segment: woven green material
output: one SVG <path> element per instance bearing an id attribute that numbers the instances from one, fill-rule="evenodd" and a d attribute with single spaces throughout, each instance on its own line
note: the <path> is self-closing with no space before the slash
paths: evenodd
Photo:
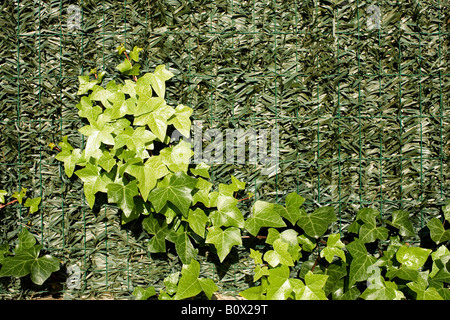
<path id="1" fill-rule="evenodd" d="M 168 82 L 167 97 L 170 104 L 184 103 L 194 109 L 193 117 L 206 128 L 278 129 L 280 165 L 274 176 L 261 175 L 261 165 L 222 164 L 211 167 L 213 183 L 226 182 L 231 173 L 246 183 L 257 199 L 284 203 L 284 196 L 293 191 L 305 197 L 309 208 L 325 205 L 333 205 L 339 218 L 332 230 L 344 232 L 360 206 L 374 206 L 387 218 L 395 208 L 409 210 L 417 232 L 433 217 L 438 217 L 444 200 L 450 198 L 450 69 L 450 6 L 445 0 L 338 1 L 300 0 L 146 1 L 75 1 L 80 13 L 79 20 L 70 6 L 73 1 L 6 0 L 0 8 L 0 44 L 2 49 L 0 75 L 0 188 L 12 192 L 24 186 L 32 197 L 42 197 L 41 211 L 31 216 L 19 204 L 0 210 L 0 243 L 16 238 L 18 227 L 31 221 L 31 230 L 48 251 L 60 259 L 65 266 L 78 265 L 82 271 L 81 289 L 65 288 L 64 269 L 54 278 L 55 291 L 63 292 L 68 298 L 129 298 L 134 287 L 152 285 L 162 287 L 163 276 L 182 268 L 174 255 L 148 256 L 145 244 L 146 233 L 132 226 L 121 226 L 116 207 L 88 208 L 84 198 L 81 182 L 75 177 L 68 179 L 48 143 L 58 143 L 66 134 L 73 146 L 82 147 L 85 138 L 76 130 L 83 125 L 77 114 L 77 77 L 95 67 L 106 72 L 105 83 L 119 75 L 115 67 L 119 60 L 115 50 L 119 44 L 142 47 L 142 72 L 151 72 L 158 64 L 166 64 L 176 76 Z M 246 280 L 250 271 L 246 248 L 235 249 L 222 267 L 204 252 L 201 276 L 213 277 L 222 292 L 238 292 L 248 286 Z M 24 292 L 19 280 L 0 279 L 0 299 L 28 298 L 38 293 L 30 284 Z M 369 6 L 377 6 L 381 12 L 379 29 L 367 23 L 374 15 Z M 79 25 L 69 29 L 68 25 L 78 21 Z"/>

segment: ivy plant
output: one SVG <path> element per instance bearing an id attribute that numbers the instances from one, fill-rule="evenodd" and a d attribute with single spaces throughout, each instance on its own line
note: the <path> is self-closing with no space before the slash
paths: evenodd
<path id="1" fill-rule="evenodd" d="M 209 166 L 202 164 L 191 165 L 190 160 L 193 154 L 190 143 L 185 139 L 190 134 L 192 109 L 184 105 L 170 106 L 165 99 L 166 83 L 175 75 L 163 65 L 157 66 L 153 71 L 140 75 L 139 53 L 143 50 L 136 46 L 130 51 L 122 45 L 116 49 L 123 59 L 117 67 L 122 76 L 103 85 L 104 73 L 93 69 L 87 74 L 79 76 L 79 102 L 76 106 L 84 124 L 78 131 L 87 137 L 85 145 L 74 147 L 65 136 L 59 144 L 57 159 L 63 163 L 66 176 L 75 175 L 83 181 L 85 198 L 92 209 L 102 192 L 109 203 L 120 208 L 123 225 L 142 216 L 143 229 L 150 235 L 146 246 L 151 253 L 162 253 L 168 250 L 167 243 L 173 243 L 182 265 L 182 270 L 164 279 L 166 289 L 159 292 L 158 299 L 185 299 L 204 292 L 209 299 L 218 288 L 211 280 L 199 278 L 198 247 L 207 246 L 222 263 L 235 246 L 241 245 L 244 232 L 252 237 L 266 237 L 267 250 L 263 252 L 250 248 L 250 254 L 255 264 L 254 285 L 240 294 L 247 299 L 425 299 L 430 297 L 448 299 L 448 232 L 439 220 L 432 219 L 428 224 L 432 238 L 440 247 L 436 250 L 406 244 L 402 239 L 415 234 L 408 213 L 400 210 L 393 212 L 391 221 L 384 221 L 374 208 L 362 208 L 357 214 L 345 237 L 340 234 L 326 234 L 330 226 L 338 220 L 332 207 L 327 206 L 309 210 L 303 206 L 305 199 L 294 192 L 286 196 L 284 205 L 258 200 L 251 205 L 248 216 L 241 211 L 243 201 L 250 201 L 251 194 L 244 198 L 246 183 L 231 175 L 229 184 L 221 183 L 216 187 L 209 180 Z M 153 286 L 134 289 L 134 295 L 139 299 L 146 299 L 157 294 Z M 172 142 L 171 135 L 176 130 L 184 137 Z M 449 207 L 445 206 L 445 219 L 449 219 Z M 432 267 L 426 264 L 431 255 Z M 268 235 L 260 236 L 263 229 Z"/>

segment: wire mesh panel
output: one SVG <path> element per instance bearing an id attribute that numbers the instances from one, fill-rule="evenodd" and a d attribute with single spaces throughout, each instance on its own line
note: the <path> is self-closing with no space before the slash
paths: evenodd
<path id="1" fill-rule="evenodd" d="M 193 118 L 201 123 L 203 132 L 209 129 L 278 130 L 277 149 L 280 164 L 266 173 L 261 163 L 226 161 L 211 167 L 213 183 L 228 182 L 230 173 L 247 183 L 248 191 L 255 193 L 255 199 L 284 203 L 284 196 L 294 191 L 306 198 L 308 208 L 333 205 L 339 218 L 332 230 L 344 232 L 360 207 L 369 206 L 379 209 L 383 218 L 399 207 L 410 212 L 417 232 L 431 219 L 439 215 L 440 206 L 449 197 L 450 115 L 449 98 L 450 92 L 449 71 L 450 9 L 447 1 L 438 0 L 358 1 L 282 0 L 164 1 L 119 1 L 7 0 L 1 5 L 0 134 L 0 188 L 12 192 L 26 187 L 29 195 L 42 197 L 41 211 L 31 216 L 19 204 L 0 210 L 2 242 L 14 241 L 21 226 L 27 225 L 47 250 L 62 260 L 64 268 L 50 279 L 48 289 L 74 298 L 129 297 L 135 286 L 162 285 L 163 276 L 180 269 L 180 264 L 170 250 L 168 255 L 149 255 L 145 243 L 147 235 L 135 224 L 123 226 L 117 208 L 103 205 L 90 210 L 85 200 L 81 182 L 75 177 L 68 179 L 48 143 L 58 143 L 64 135 L 76 147 L 84 147 L 84 137 L 77 131 L 83 124 L 78 116 L 77 99 L 78 77 L 95 67 L 106 72 L 105 82 L 117 78 L 118 44 L 143 47 L 141 72 L 152 72 L 157 65 L 164 64 L 176 75 L 167 85 L 167 101 L 172 105 L 182 103 L 194 109 Z M 246 249 L 237 247 L 222 266 L 204 252 L 202 256 L 202 272 L 216 280 L 221 290 L 233 292 L 246 288 L 250 269 Z M 19 280 L 1 279 L 0 298 L 27 297 L 39 294 L 39 288 Z M 65 280 L 72 275 L 74 286 Z"/>

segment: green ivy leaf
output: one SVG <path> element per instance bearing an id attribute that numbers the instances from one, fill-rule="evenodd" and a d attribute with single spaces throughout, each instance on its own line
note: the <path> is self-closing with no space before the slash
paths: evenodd
<path id="1" fill-rule="evenodd" d="M 198 280 L 200 284 L 202 291 L 204 292 L 208 299 L 211 299 L 213 294 L 219 289 L 212 279 L 208 278 L 199 278 Z"/>
<path id="2" fill-rule="evenodd" d="M 403 246 L 399 248 L 396 254 L 396 259 L 404 266 L 416 270 L 423 266 L 432 250 L 418 247 L 413 247 Z"/>
<path id="3" fill-rule="evenodd" d="M 113 137 L 111 134 L 115 128 L 107 122 L 111 119 L 103 114 L 98 117 L 97 122 L 91 122 L 90 125 L 87 125 L 79 129 L 79 132 L 88 137 L 85 149 L 85 156 L 87 160 L 91 156 L 97 159 L 102 155 L 102 152 L 99 153 L 99 149 L 102 143 L 109 145 L 114 145 L 115 142 Z"/>
<path id="4" fill-rule="evenodd" d="M 238 200 L 234 198 L 229 196 L 219 195 L 217 201 L 217 210 L 213 211 L 210 215 L 210 219 L 213 225 L 218 227 L 225 226 L 244 228 L 244 220 L 243 216 L 241 212 L 237 207 Z"/>
<path id="5" fill-rule="evenodd" d="M 145 289 L 141 287 L 135 287 L 135 289 L 133 291 L 132 295 L 136 297 L 136 300 L 146 300 L 155 295 L 156 295 L 156 291 L 154 287 L 152 285 L 151 287 L 145 288 Z"/>
<path id="6" fill-rule="evenodd" d="M 198 202 L 204 203 L 203 204 L 208 208 L 210 207 L 210 200 L 209 196 L 210 194 L 210 190 L 213 184 L 199 177 L 198 180 L 197 184 L 195 188 L 195 192 L 193 195 L 193 205 L 194 205 Z"/>
<path id="7" fill-rule="evenodd" d="M 202 285 L 198 280 L 200 273 L 200 264 L 196 260 L 192 260 L 190 264 L 184 264 L 182 268 L 180 281 L 179 279 L 177 292 L 174 299 L 180 300 L 192 297 L 198 295 L 202 290 Z"/>
<path id="8" fill-rule="evenodd" d="M 64 149 L 59 153 L 57 154 L 55 158 L 60 161 L 64 162 L 64 169 L 65 173 L 69 178 L 72 176 L 76 166 L 80 161 L 82 157 L 80 149 L 74 149 L 70 151 L 66 149 Z"/>
<path id="9" fill-rule="evenodd" d="M 25 202 L 24 206 L 30 208 L 29 214 L 35 213 L 35 212 L 39 210 L 39 205 L 41 201 L 41 197 L 30 199 L 29 197 Z"/>
<path id="10" fill-rule="evenodd" d="M 118 149 L 124 147 L 122 146 L 127 146 L 128 150 L 135 151 L 137 157 L 144 159 L 149 157 L 149 156 L 146 150 L 148 146 L 156 137 L 153 133 L 147 130 L 143 127 L 139 127 L 135 129 L 128 127 L 120 134 L 115 138 L 115 144 L 114 149 Z"/>
<path id="11" fill-rule="evenodd" d="M 12 197 L 17 199 L 20 204 L 22 204 L 23 198 L 26 196 L 27 188 L 23 188 L 19 191 L 21 192 L 17 192 L 17 191 L 12 194 Z"/>
<path id="12" fill-rule="evenodd" d="M 252 216 L 245 221 L 245 228 L 248 232 L 256 237 L 261 227 L 272 227 L 276 228 L 285 227 L 286 225 L 281 216 L 274 211 L 275 204 L 267 202 L 258 200 L 253 206 L 252 211 Z"/>
<path id="13" fill-rule="evenodd" d="M 189 210 L 188 216 L 187 220 L 191 229 L 198 235 L 202 238 L 205 238 L 206 227 L 206 223 L 209 221 L 208 217 L 201 208 L 197 208 L 193 211 L 194 210 Z"/>
<path id="14" fill-rule="evenodd" d="M 209 172 L 210 166 L 204 163 L 199 163 L 201 164 L 197 164 L 195 168 L 190 168 L 191 173 L 198 176 L 205 178 L 210 178 Z"/>
<path id="15" fill-rule="evenodd" d="M 98 80 L 90 80 L 90 79 L 89 75 L 86 75 L 82 76 L 78 76 L 79 84 L 79 88 L 77 94 L 78 95 L 82 95 L 86 93 L 94 87 L 98 82 Z"/>
<path id="16" fill-rule="evenodd" d="M 126 73 L 130 71 L 132 69 L 132 65 L 130 61 L 129 60 L 125 58 L 123 62 L 118 65 L 117 66 L 116 68 L 122 73 Z"/>
<path id="17" fill-rule="evenodd" d="M 325 293 L 323 289 L 328 278 L 328 275 L 316 274 L 310 271 L 305 275 L 305 284 L 299 279 L 291 279 L 291 283 L 293 284 L 293 290 L 295 294 L 295 300 L 327 300 Z"/>
<path id="18" fill-rule="evenodd" d="M 401 236 L 414 236 L 415 234 L 413 226 L 409 218 L 409 214 L 407 211 L 401 210 L 397 210 L 393 212 L 392 213 L 392 221 L 385 221 L 389 224 L 399 229 L 399 232 Z"/>
<path id="19" fill-rule="evenodd" d="M 416 295 L 416 300 L 443 300 L 442 296 L 439 293 L 435 287 L 429 287 L 428 277 L 429 273 L 428 271 L 424 271 L 426 272 L 421 272 L 420 271 L 418 280 L 415 282 L 411 282 L 407 283 L 407 285 L 412 291 L 416 292 L 417 296 Z"/>
<path id="20" fill-rule="evenodd" d="M 273 246 L 274 250 L 268 250 L 264 255 L 264 260 L 269 263 L 270 267 L 275 267 L 280 264 L 288 266 L 294 266 L 294 262 L 291 255 L 288 251 L 289 247 L 289 244 L 285 242 L 281 239 L 274 240 Z"/>
<path id="21" fill-rule="evenodd" d="M 58 271 L 60 268 L 60 261 L 56 258 L 50 255 L 46 255 L 37 259 L 32 263 L 30 272 L 31 274 L 31 279 L 36 285 L 41 285 L 50 277 L 52 273 Z"/>
<path id="22" fill-rule="evenodd" d="M 281 265 L 277 267 L 269 270 L 269 274 L 268 279 L 269 285 L 266 290 L 266 300 L 285 300 L 290 297 L 291 293 L 293 289 L 289 276 L 290 271 L 288 266 L 284 265 Z"/>
<path id="23" fill-rule="evenodd" d="M 224 260 L 231 250 L 234 245 L 242 245 L 241 233 L 239 229 L 234 227 L 230 227 L 223 230 L 220 227 L 214 226 L 209 228 L 205 242 L 210 244 L 214 244 L 218 255 L 221 262 Z"/>
<path id="24" fill-rule="evenodd" d="M 353 259 L 350 266 L 349 277 L 349 288 L 358 281 L 364 281 L 368 279 L 370 275 L 368 272 L 368 268 L 376 262 L 376 258 L 368 254 L 367 250 L 363 242 L 360 239 L 356 238 L 352 242 L 346 245 L 346 247 L 350 254 L 352 255 Z"/>
<path id="25" fill-rule="evenodd" d="M 166 252 L 166 246 L 165 241 L 170 232 L 166 223 L 165 219 L 160 219 L 155 216 L 152 212 L 149 216 L 144 219 L 142 223 L 143 227 L 147 232 L 154 236 L 150 240 L 147 245 L 148 248 L 151 253 L 157 253 Z"/>
<path id="26" fill-rule="evenodd" d="M 19 234 L 18 237 L 19 243 L 16 245 L 15 249 L 15 253 L 17 254 L 28 249 L 32 248 L 36 243 L 36 238 L 29 232 L 27 228 L 23 228 Z"/>
<path id="27" fill-rule="evenodd" d="M 100 173 L 100 167 L 91 163 L 87 163 L 85 167 L 81 169 L 74 172 L 84 183 L 84 191 L 85 197 L 91 209 L 95 202 L 95 194 L 100 191 L 102 192 L 106 192 L 106 183 L 104 178 Z"/>
<path id="28" fill-rule="evenodd" d="M 193 152 L 191 148 L 191 144 L 182 140 L 174 147 L 169 147 L 164 149 L 160 151 L 160 156 L 163 162 L 172 172 L 176 172 L 181 171 L 187 173 L 189 165 Z"/>
<path id="29" fill-rule="evenodd" d="M 169 240 L 175 243 L 176 253 L 177 251 L 178 256 L 183 264 L 190 264 L 196 257 L 199 249 L 195 249 L 193 245 L 187 232 L 181 228 L 175 232 L 170 232 L 168 239 Z"/>
<path id="30" fill-rule="evenodd" d="M 116 203 L 124 213 L 126 217 L 130 216 L 135 206 L 133 198 L 139 194 L 137 186 L 137 180 L 132 181 L 125 184 L 115 183 L 111 183 L 106 186 L 107 190 L 108 200 L 109 203 Z"/>
<path id="31" fill-rule="evenodd" d="M 301 250 L 300 246 L 298 242 L 298 237 L 297 239 L 298 234 L 295 230 L 291 229 L 284 230 L 280 233 L 277 229 L 269 228 L 266 243 L 274 245 L 275 241 L 279 239 L 288 244 L 288 251 L 293 261 L 297 261 L 301 256 L 300 250 Z"/>
<path id="32" fill-rule="evenodd" d="M 319 237 L 323 235 L 327 230 L 329 225 L 333 222 L 337 220 L 333 207 L 322 207 L 317 209 L 312 213 L 308 215 L 304 209 L 301 210 L 301 214 L 299 219 L 297 223 L 299 227 L 300 227 L 304 230 L 306 234 L 317 239 Z"/>
<path id="33" fill-rule="evenodd" d="M 374 219 L 364 223 L 360 228 L 359 231 L 360 240 L 364 242 L 365 243 L 369 243 L 375 241 L 376 239 L 385 240 L 387 239 L 389 234 L 388 230 L 384 227 L 377 227 L 376 224 L 376 220 Z"/>
<path id="34" fill-rule="evenodd" d="M 168 201 L 177 207 L 183 215 L 187 216 L 192 201 L 192 197 L 191 193 L 197 183 L 196 179 L 187 175 L 183 171 L 174 173 L 170 178 L 165 177 L 162 184 L 150 192 L 149 199 L 157 212 L 161 211 Z"/>
<path id="35" fill-rule="evenodd" d="M 446 203 L 446 205 L 444 205 L 442 209 L 443 209 L 444 216 L 447 221 L 450 222 L 450 201 L 449 199 Z"/>
<path id="36" fill-rule="evenodd" d="M 335 255 L 341 258 L 344 262 L 346 261 L 346 257 L 344 252 L 342 249 L 346 246 L 341 242 L 340 238 L 340 234 L 331 234 L 328 238 L 327 242 L 327 246 L 320 252 L 320 256 L 325 258 L 329 263 L 331 263 Z"/>
<path id="37" fill-rule="evenodd" d="M 139 61 L 139 52 L 143 50 L 144 49 L 136 46 L 135 46 L 132 51 L 131 51 L 129 56 L 130 56 L 131 59 L 137 62 Z"/>
<path id="38" fill-rule="evenodd" d="M 178 285 L 179 278 L 181 273 L 179 272 L 175 272 L 173 273 L 172 273 L 163 280 L 165 286 L 168 294 L 172 295 L 175 294 L 178 288 L 177 283 Z"/>
<path id="39" fill-rule="evenodd" d="M 282 217 L 286 218 L 292 225 L 295 225 L 300 218 L 301 216 L 300 208 L 304 202 L 305 200 L 304 198 L 299 195 L 295 193 L 291 193 L 287 195 L 286 200 L 286 208 L 285 210 L 280 212 Z"/>
<path id="40" fill-rule="evenodd" d="M 8 193 L 8 192 L 4 190 L 0 190 L 0 203 L 5 203 L 5 197 Z"/>
<path id="41" fill-rule="evenodd" d="M 432 240 L 438 244 L 446 241 L 450 240 L 450 230 L 445 230 L 444 226 L 440 220 L 436 218 L 432 218 L 427 224 L 428 229 L 429 228 L 430 232 L 430 236 Z"/>
<path id="42" fill-rule="evenodd" d="M 176 107 L 174 115 L 169 119 L 167 123 L 170 125 L 174 125 L 174 126 L 183 136 L 188 137 L 190 136 L 190 132 L 191 124 L 190 116 L 192 115 L 193 109 L 188 107 L 181 104 Z"/>

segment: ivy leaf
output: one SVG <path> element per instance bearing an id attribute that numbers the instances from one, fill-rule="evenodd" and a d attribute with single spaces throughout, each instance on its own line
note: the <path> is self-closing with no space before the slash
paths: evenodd
<path id="1" fill-rule="evenodd" d="M 80 149 L 74 149 L 70 151 L 66 149 L 64 149 L 59 153 L 57 154 L 55 158 L 60 161 L 64 162 L 64 170 L 66 175 L 70 178 L 73 174 L 73 173 L 77 163 L 78 164 L 82 158 L 81 152 Z"/>
<path id="2" fill-rule="evenodd" d="M 114 148 L 118 149 L 126 145 L 129 150 L 135 151 L 137 157 L 144 159 L 149 157 L 146 150 L 149 143 L 153 141 L 157 137 L 153 133 L 147 130 L 143 127 L 139 127 L 134 130 L 130 127 L 128 127 L 120 134 L 115 138 L 115 144 Z"/>
<path id="3" fill-rule="evenodd" d="M 78 95 L 82 95 L 86 93 L 94 87 L 98 82 L 98 80 L 90 80 L 90 79 L 89 75 L 86 75 L 82 76 L 78 76 L 79 84 L 79 88 L 77 94 Z"/>
<path id="4" fill-rule="evenodd" d="M 162 162 L 160 156 L 154 156 L 148 159 L 147 159 L 145 163 L 141 162 L 135 163 L 128 166 L 124 171 L 135 177 L 138 181 L 138 187 L 141 193 L 141 195 L 144 201 L 147 201 L 150 191 L 155 187 L 158 180 L 159 179 L 167 175 L 169 172 L 166 166 Z"/>
<path id="5" fill-rule="evenodd" d="M 404 266 L 408 268 L 414 269 L 416 270 L 423 266 L 432 250 L 418 247 L 411 247 L 403 246 L 399 248 L 396 254 L 396 258 L 398 262 L 399 262 Z"/>
<path id="6" fill-rule="evenodd" d="M 31 273 L 31 280 L 38 285 L 42 285 L 51 274 L 51 273 L 59 270 L 60 264 L 59 260 L 49 255 L 39 258 L 39 253 L 43 246 L 36 245 L 28 249 L 22 251 L 12 257 L 6 257 L 3 261 L 3 265 L 0 271 L 0 277 L 8 276 L 19 277 L 25 276 Z"/>
<path id="7" fill-rule="evenodd" d="M 180 276 L 180 272 L 174 272 L 167 276 L 163 281 L 166 288 L 168 294 L 172 295 L 175 294 L 178 288 L 177 283 L 178 285 L 179 278 Z"/>
<path id="8" fill-rule="evenodd" d="M 31 214 L 39 210 L 39 205 L 41 201 L 41 197 L 30 199 L 29 197 L 25 202 L 24 206 L 30 208 L 29 214 Z"/>
<path id="9" fill-rule="evenodd" d="M 168 120 L 167 124 L 172 125 L 185 137 L 189 137 L 190 135 L 191 122 L 190 117 L 193 111 L 193 109 L 188 107 L 181 104 L 176 107 L 174 115 Z"/>
<path id="10" fill-rule="evenodd" d="M 177 171 L 187 172 L 188 168 L 193 152 L 191 148 L 191 144 L 182 140 L 174 147 L 168 147 L 160 151 L 160 156 L 164 164 L 173 172 L 179 172 Z"/>
<path id="11" fill-rule="evenodd" d="M 259 250 L 255 250 L 251 248 L 250 249 L 250 253 L 249 257 L 253 259 L 255 264 L 263 264 L 262 258 L 262 254 Z"/>
<path id="12" fill-rule="evenodd" d="M 126 217 L 130 216 L 135 206 L 133 198 L 139 194 L 137 186 L 137 182 L 138 181 L 134 180 L 126 184 L 115 183 L 111 183 L 106 186 L 107 190 L 108 200 L 109 203 L 116 203 L 122 210 Z"/>
<path id="13" fill-rule="evenodd" d="M 443 211 L 445 219 L 450 222 L 450 200 L 449 200 L 445 203 L 447 204 L 443 206 Z"/>
<path id="14" fill-rule="evenodd" d="M 5 195 L 9 194 L 8 193 L 8 192 L 4 190 L 0 190 L 0 203 L 4 203 L 5 201 Z"/>
<path id="15" fill-rule="evenodd" d="M 257 301 L 266 300 L 266 298 L 265 294 L 266 290 L 264 287 L 265 286 L 260 285 L 260 286 L 251 287 L 239 293 L 239 295 L 248 300 L 255 300 Z"/>
<path id="16" fill-rule="evenodd" d="M 275 267 L 279 265 L 280 264 L 288 266 L 294 266 L 294 263 L 291 255 L 288 251 L 289 247 L 289 244 L 285 242 L 281 239 L 277 239 L 273 244 L 273 249 L 275 250 L 270 250 L 265 253 L 264 256 L 264 260 L 268 262 L 271 267 Z"/>
<path id="17" fill-rule="evenodd" d="M 46 255 L 37 259 L 32 263 L 30 272 L 31 274 L 31 279 L 36 285 L 41 285 L 50 277 L 52 273 L 58 271 L 60 268 L 60 261 L 56 258 L 50 255 Z"/>
<path id="18" fill-rule="evenodd" d="M 208 278 L 199 278 L 198 280 L 200 284 L 202 291 L 204 292 L 208 299 L 211 299 L 212 296 L 214 292 L 215 292 L 219 289 L 218 287 L 212 279 Z"/>
<path id="19" fill-rule="evenodd" d="M 167 239 L 175 244 L 175 248 L 179 258 L 183 264 L 190 264 L 196 257 L 199 249 L 195 249 L 193 245 L 187 232 L 182 229 L 184 228 L 179 228 L 176 232 L 172 231 L 169 235 Z"/>
<path id="20" fill-rule="evenodd" d="M 138 62 L 139 60 L 139 52 L 143 50 L 143 48 L 142 48 L 135 46 L 131 52 L 130 53 L 130 58 L 135 61 Z"/>
<path id="21" fill-rule="evenodd" d="M 364 281 L 368 279 L 370 275 L 368 272 L 368 268 L 376 262 L 376 258 L 368 254 L 367 250 L 363 242 L 360 239 L 356 238 L 351 243 L 347 244 L 346 248 L 353 257 L 350 267 L 349 276 L 349 288 L 358 281 Z"/>
<path id="22" fill-rule="evenodd" d="M 88 137 L 85 149 L 85 156 L 87 160 L 90 157 L 98 158 L 97 155 L 102 142 L 107 145 L 114 145 L 114 139 L 111 134 L 114 129 L 108 122 L 110 119 L 102 114 L 98 118 L 96 122 L 91 122 L 91 124 L 83 127 L 79 129 L 79 132 Z"/>
<path id="23" fill-rule="evenodd" d="M 210 166 L 204 163 L 199 163 L 201 164 L 197 164 L 195 168 L 190 168 L 191 173 L 198 176 L 210 179 L 210 175 L 209 172 Z"/>
<path id="24" fill-rule="evenodd" d="M 428 278 L 428 271 L 424 272 L 420 272 L 419 275 L 418 280 L 415 282 L 410 282 L 406 284 L 412 291 L 416 292 L 417 296 L 416 295 L 416 300 L 443 300 L 442 296 L 439 293 L 435 287 L 429 287 Z"/>
<path id="25" fill-rule="evenodd" d="M 295 300 L 327 300 L 325 293 L 323 289 L 328 278 L 328 275 L 316 274 L 310 271 L 305 275 L 305 284 L 299 279 L 291 279 L 291 283 L 293 284 L 293 290 L 295 294 Z"/>
<path id="26" fill-rule="evenodd" d="M 198 280 L 200 273 L 200 264 L 196 260 L 192 260 L 189 264 L 184 264 L 181 273 L 181 277 L 178 283 L 178 287 L 177 292 L 174 299 L 180 300 L 192 297 L 198 295 L 202 290 L 202 285 Z"/>
<path id="27" fill-rule="evenodd" d="M 286 225 L 282 218 L 278 213 L 274 211 L 274 204 L 268 202 L 257 200 L 253 206 L 252 211 L 252 216 L 245 221 L 245 228 L 248 232 L 256 237 L 261 227 L 272 227 L 276 228 L 285 227 Z"/>
<path id="28" fill-rule="evenodd" d="M 195 211 L 191 210 L 189 210 L 188 218 L 187 220 L 191 229 L 198 235 L 203 238 L 205 237 L 206 225 L 209 219 L 202 209 L 198 208 L 197 207 Z"/>
<path id="29" fill-rule="evenodd" d="M 149 199 L 157 212 L 161 211 L 168 201 L 177 207 L 183 215 L 187 216 L 190 205 L 192 201 L 192 197 L 191 193 L 197 183 L 197 180 L 187 175 L 183 172 L 176 172 L 168 178 L 164 177 L 164 184 L 154 189 L 150 192 Z"/>
<path id="30" fill-rule="evenodd" d="M 106 191 L 104 183 L 105 183 L 100 173 L 100 167 L 96 166 L 91 163 L 87 163 L 85 167 L 81 169 L 74 172 L 84 183 L 84 188 L 83 186 L 85 196 L 88 203 L 91 209 L 92 209 L 95 202 L 95 194 L 99 191 Z"/>
<path id="31" fill-rule="evenodd" d="M 301 213 L 299 208 L 301 207 L 305 200 L 304 198 L 299 195 L 295 193 L 291 193 L 287 195 L 286 200 L 286 208 L 283 212 L 282 210 L 281 213 L 282 217 L 286 218 L 292 225 L 295 225 L 298 220 L 300 219 Z"/>
<path id="32" fill-rule="evenodd" d="M 385 227 L 377 227 L 375 217 L 374 219 L 366 222 L 360 227 L 359 232 L 360 240 L 364 242 L 365 243 L 369 243 L 375 241 L 376 239 L 385 240 L 388 238 L 389 232 Z"/>
<path id="33" fill-rule="evenodd" d="M 432 240 L 438 244 L 446 241 L 450 240 L 450 230 L 446 230 L 440 220 L 436 218 L 432 218 L 427 224 L 428 229 L 429 228 L 430 232 L 430 236 Z"/>
<path id="34" fill-rule="evenodd" d="M 198 180 L 197 184 L 195 188 L 196 190 L 194 194 L 193 195 L 193 205 L 194 205 L 198 202 L 202 202 L 208 209 L 210 206 L 210 197 L 209 199 L 210 190 L 213 184 L 201 178 L 198 178 Z"/>
<path id="35" fill-rule="evenodd" d="M 301 209 L 300 217 L 297 223 L 305 232 L 308 235 L 317 239 L 317 238 L 321 236 L 327 231 L 329 224 L 337 220 L 333 207 L 328 206 L 326 207 L 322 207 L 317 209 L 312 213 L 308 215 L 304 209 Z"/>
<path id="36" fill-rule="evenodd" d="M 397 210 L 393 212 L 392 213 L 392 221 L 385 221 L 389 224 L 399 229 L 399 232 L 401 236 L 414 236 L 415 234 L 413 226 L 409 218 L 409 214 L 407 211 L 401 210 Z"/>
<path id="37" fill-rule="evenodd" d="M 132 294 L 135 298 L 136 296 L 136 300 L 146 300 L 155 295 L 156 295 L 156 291 L 154 287 L 152 285 L 151 287 L 145 288 L 145 289 L 141 287 L 135 287 Z"/>
<path id="38" fill-rule="evenodd" d="M 268 279 L 269 285 L 266 290 L 266 296 L 267 300 L 286 300 L 290 296 L 293 289 L 291 282 L 289 279 L 289 274 L 290 272 L 289 267 L 285 265 L 282 265 L 275 268 L 269 270 L 269 274 Z"/>
<path id="39" fill-rule="evenodd" d="M 125 73 L 131 70 L 132 68 L 131 62 L 127 59 L 125 58 L 123 62 L 116 66 L 118 67 L 116 67 L 121 73 Z"/>
<path id="40" fill-rule="evenodd" d="M 102 109 L 98 106 L 93 106 L 92 100 L 88 97 L 84 96 L 80 99 L 80 103 L 75 106 L 79 109 L 78 114 L 81 117 L 87 118 L 89 122 L 95 122 L 100 114 L 102 113 Z"/>
<path id="41" fill-rule="evenodd" d="M 215 226 L 209 228 L 205 243 L 214 244 L 218 255 L 221 262 L 224 260 L 231 250 L 234 245 L 242 245 L 242 241 L 241 234 L 239 229 L 235 227 L 230 227 L 223 230 L 219 227 Z"/>
<path id="42" fill-rule="evenodd" d="M 150 240 L 147 245 L 148 248 L 151 253 L 157 253 L 166 252 L 166 246 L 165 242 L 166 238 L 169 234 L 169 230 L 165 219 L 159 219 L 153 214 L 149 214 L 149 216 L 144 219 L 142 223 L 143 227 L 147 232 L 154 236 Z"/>
<path id="43" fill-rule="evenodd" d="M 12 197 L 17 199 L 20 204 L 22 204 L 23 199 L 26 195 L 27 188 L 23 188 L 19 191 L 21 192 L 17 192 L 17 191 L 12 194 Z"/>
<path id="44" fill-rule="evenodd" d="M 17 254 L 21 252 L 31 248 L 32 247 L 36 244 L 36 238 L 29 232 L 27 228 L 23 228 L 19 234 L 18 237 L 19 242 L 16 246 L 15 249 L 15 253 Z"/>
<path id="45" fill-rule="evenodd" d="M 234 198 L 229 196 L 219 195 L 217 201 L 217 209 L 210 214 L 210 218 L 213 225 L 218 227 L 225 226 L 244 228 L 244 220 L 243 216 L 241 212 L 237 207 L 238 200 Z"/>
<path id="46" fill-rule="evenodd" d="M 298 237 L 297 239 L 298 234 L 295 230 L 291 229 L 284 230 L 283 232 L 279 233 L 277 229 L 269 228 L 266 243 L 274 245 L 275 241 L 279 239 L 288 244 L 287 252 L 291 255 L 291 259 L 295 261 L 301 257 L 300 249 L 301 250 L 300 246 L 298 242 Z"/>
<path id="47" fill-rule="evenodd" d="M 320 252 L 320 256 L 325 258 L 329 263 L 331 263 L 335 255 L 341 258 L 344 262 L 346 261 L 346 257 L 344 251 L 341 249 L 345 247 L 344 243 L 341 242 L 339 234 L 333 234 L 328 237 L 327 244 L 327 246 Z"/>

